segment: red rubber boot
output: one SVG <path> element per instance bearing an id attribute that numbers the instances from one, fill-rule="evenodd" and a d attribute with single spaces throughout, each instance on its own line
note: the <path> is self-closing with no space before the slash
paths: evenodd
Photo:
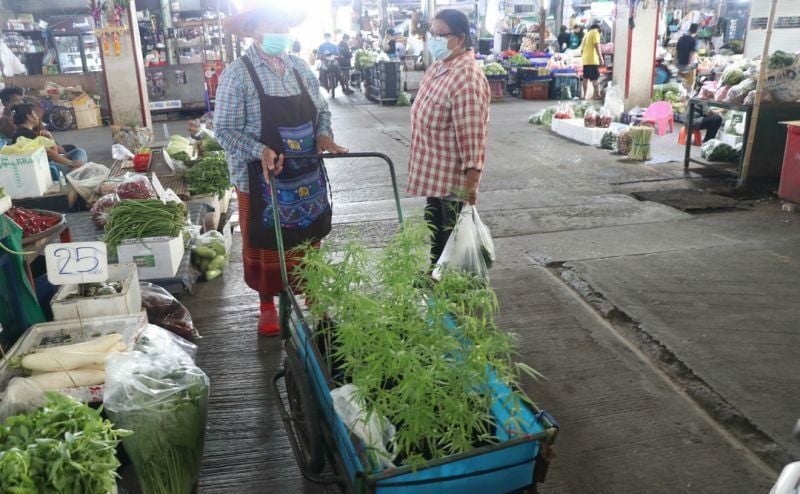
<path id="1" fill-rule="evenodd" d="M 279 317 L 274 301 L 271 300 L 266 302 L 262 301 L 260 305 L 260 314 L 258 326 L 259 335 L 264 336 L 276 336 L 280 334 Z"/>

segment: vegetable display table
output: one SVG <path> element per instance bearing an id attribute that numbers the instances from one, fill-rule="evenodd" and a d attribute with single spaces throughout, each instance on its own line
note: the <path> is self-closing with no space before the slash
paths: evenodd
<path id="1" fill-rule="evenodd" d="M 742 185 L 747 178 L 742 176 L 745 153 L 748 145 L 747 138 L 751 124 L 752 106 L 748 105 L 740 105 L 694 98 L 688 102 L 686 117 L 687 126 L 692 120 L 692 116 L 695 112 L 695 109 L 699 109 L 703 107 L 712 108 L 718 108 L 726 110 L 745 112 L 744 129 L 743 135 L 746 137 L 743 142 L 738 163 L 738 169 L 737 174 L 739 183 Z M 694 163 L 706 166 L 714 166 L 708 162 L 691 158 L 691 139 L 687 139 L 685 145 L 684 169 L 688 171 L 690 163 Z"/>
<path id="2" fill-rule="evenodd" d="M 171 293 L 175 294 L 186 292 L 193 295 L 200 274 L 197 269 L 193 267 L 190 261 L 191 249 L 187 249 L 174 277 L 165 279 L 147 280 L 161 286 Z M 74 241 L 93 241 L 102 240 L 103 230 L 97 228 L 91 220 L 88 212 L 69 213 L 66 218 L 70 225 Z M 211 211 L 207 204 L 189 202 L 187 206 L 189 213 L 189 218 L 192 223 L 202 225 L 206 214 Z M 111 257 L 108 262 L 112 262 Z"/>

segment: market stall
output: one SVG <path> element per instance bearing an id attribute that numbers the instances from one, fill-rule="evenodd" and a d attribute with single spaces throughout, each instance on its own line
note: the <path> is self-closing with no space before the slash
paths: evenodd
<path id="1" fill-rule="evenodd" d="M 201 127 L 201 141 L 174 135 L 164 149 L 147 147 L 153 134 L 143 128 L 115 128 L 113 154 L 117 158 L 110 167 L 90 162 L 66 175 L 68 185 L 90 205 L 89 211 L 62 213 L 21 208 L 17 203 L 45 193 L 52 182 L 43 147 L 51 144 L 42 138 L 5 147 L 0 155 L 0 172 L 5 173 L 0 192 L 0 388 L 0 463 L 4 472 L 15 471 L 15 475 L 0 475 L 0 492 L 54 492 L 67 487 L 76 492 L 104 494 L 115 491 L 119 475 L 134 492 L 184 494 L 192 491 L 198 479 L 206 424 L 209 379 L 193 362 L 198 348 L 190 341 L 200 336 L 189 312 L 171 293 L 191 294 L 199 278 L 214 283 L 227 268 L 233 231 L 219 212 L 231 188 L 224 156 L 210 131 Z M 46 475 L 39 471 L 43 461 L 48 465 Z M 55 457 L 68 456 L 70 461 L 59 463 Z M 16 469 L 18 460 L 30 467 Z M 94 409 L 102 403 L 103 413 Z"/>

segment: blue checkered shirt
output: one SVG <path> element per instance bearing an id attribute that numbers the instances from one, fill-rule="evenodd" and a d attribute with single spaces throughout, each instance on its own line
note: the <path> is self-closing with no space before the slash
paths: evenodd
<path id="1" fill-rule="evenodd" d="M 266 146 L 260 143 L 261 125 L 261 116 L 258 93 L 242 59 L 237 59 L 230 64 L 221 75 L 216 95 L 214 126 L 216 138 L 225 151 L 233 185 L 243 192 L 248 192 L 248 162 L 260 159 Z M 292 69 L 297 69 L 318 111 L 318 135 L 327 135 L 333 137 L 331 125 L 331 115 L 327 103 L 320 94 L 319 81 L 306 62 L 301 58 L 287 54 L 280 55 L 286 70 L 282 76 L 275 72 L 265 61 L 256 46 L 252 45 L 246 53 L 252 62 L 264 87 L 266 94 L 272 96 L 293 96 L 301 93 Z"/>

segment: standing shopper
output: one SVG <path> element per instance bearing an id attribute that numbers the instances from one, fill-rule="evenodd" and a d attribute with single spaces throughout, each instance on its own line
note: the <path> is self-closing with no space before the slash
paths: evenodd
<path id="1" fill-rule="evenodd" d="M 485 160 L 489 112 L 490 92 L 487 80 L 475 59 L 469 36 L 469 21 L 463 12 L 447 8 L 436 15 L 432 24 L 428 48 L 435 61 L 426 72 L 411 111 L 411 147 L 408 168 L 409 176 L 407 190 L 412 196 L 427 196 L 426 217 L 433 230 L 432 261 L 436 262 L 440 257 L 462 205 L 458 194 L 465 190 L 469 204 L 475 204 Z"/>
<path id="2" fill-rule="evenodd" d="M 694 23 L 690 25 L 689 32 L 681 36 L 677 43 L 677 48 L 676 46 L 678 71 L 685 78 L 690 90 L 694 87 L 696 63 L 697 43 L 697 33 L 699 29 L 698 24 Z"/>
<path id="3" fill-rule="evenodd" d="M 598 81 L 599 77 L 599 67 L 603 65 L 603 58 L 600 47 L 601 41 L 600 28 L 598 24 L 593 24 L 584 37 L 582 43 L 583 82 L 583 91 L 584 99 L 588 99 L 588 88 L 590 80 L 593 87 L 593 99 L 601 99 L 599 91 Z"/>
<path id="4" fill-rule="evenodd" d="M 233 34 L 254 38 L 254 42 L 243 57 L 232 62 L 221 76 L 217 94 L 214 126 L 217 138 L 226 152 L 232 181 L 236 187 L 241 221 L 245 283 L 260 294 L 259 334 L 276 335 L 280 329 L 274 298 L 283 287 L 274 228 L 270 186 L 276 187 L 284 244 L 287 250 L 308 241 L 318 243 L 331 229 L 331 217 L 327 179 L 321 160 L 293 160 L 292 155 L 320 152 L 340 153 L 347 151 L 334 143 L 331 127 L 331 114 L 320 94 L 318 81 L 305 61 L 286 52 L 293 42 L 288 30 L 303 21 L 303 15 L 277 0 L 245 0 L 239 13 L 226 19 L 225 28 Z M 300 262 L 303 254 L 295 252 L 285 255 L 289 271 Z M 276 183 L 267 183 L 269 169 L 276 173 Z"/>

